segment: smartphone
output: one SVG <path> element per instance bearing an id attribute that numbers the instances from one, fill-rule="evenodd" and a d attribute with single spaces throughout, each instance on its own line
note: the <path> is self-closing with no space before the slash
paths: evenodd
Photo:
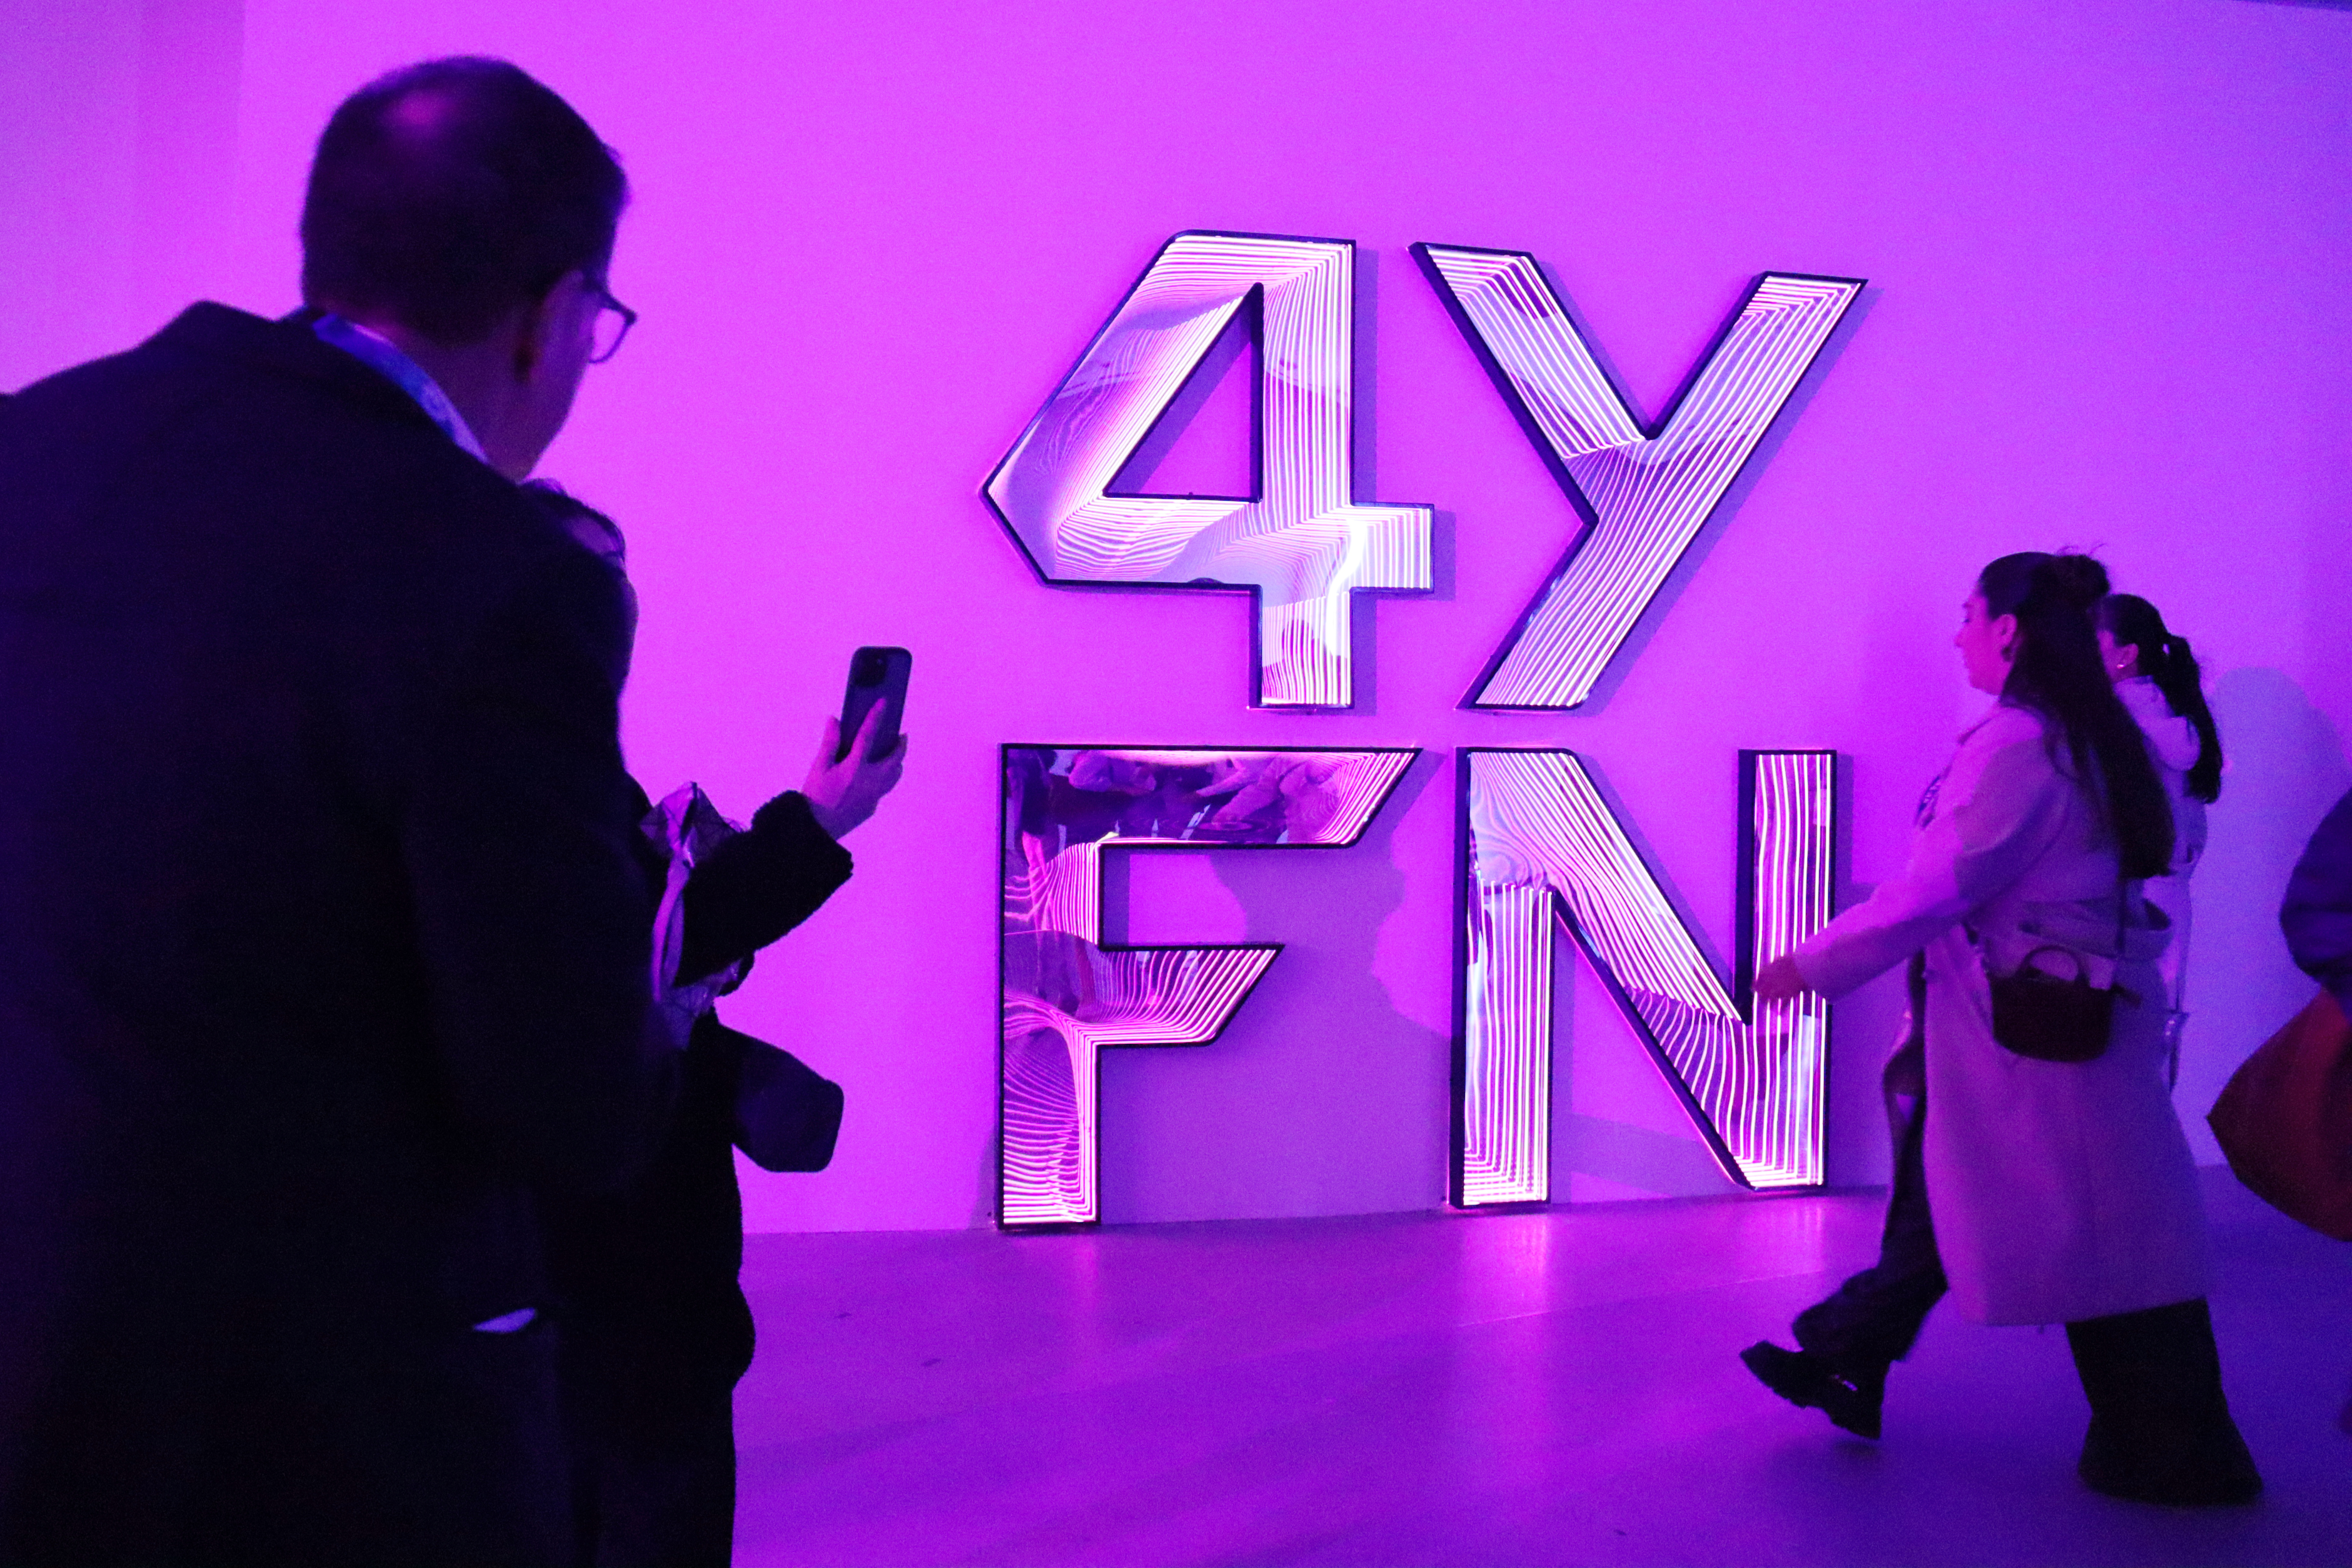
<path id="1" fill-rule="evenodd" d="M 907 689 L 911 668 L 911 653 L 903 647 L 863 647 L 853 653 L 840 721 L 840 740 L 835 761 L 845 760 L 862 725 L 878 703 L 884 712 L 866 757 L 869 762 L 886 757 L 898 745 Z"/>

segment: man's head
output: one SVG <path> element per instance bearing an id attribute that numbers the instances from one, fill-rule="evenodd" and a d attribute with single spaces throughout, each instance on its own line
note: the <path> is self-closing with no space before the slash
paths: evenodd
<path id="1" fill-rule="evenodd" d="M 458 57 L 406 67 L 366 85 L 340 106 L 321 136 L 310 174 L 301 226 L 304 297 L 313 307 L 390 317 L 429 340 L 453 346 L 481 341 L 509 311 L 540 300 L 569 271 L 602 284 L 628 187 L 614 153 L 562 99 L 509 62 Z"/>
<path id="2" fill-rule="evenodd" d="M 627 183 L 614 154 L 564 100 L 508 61 L 458 57 L 403 68 L 361 89 L 338 109 L 322 134 L 311 171 L 301 225 L 304 300 L 387 332 L 442 382 L 500 469 L 527 472 L 568 413 L 600 305 Z"/>

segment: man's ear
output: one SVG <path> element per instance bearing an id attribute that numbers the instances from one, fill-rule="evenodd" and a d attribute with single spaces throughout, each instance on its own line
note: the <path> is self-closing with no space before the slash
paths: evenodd
<path id="1" fill-rule="evenodd" d="M 551 289 L 546 295 L 520 308 L 513 342 L 513 373 L 518 383 L 529 383 L 546 357 L 549 347 L 556 289 Z"/>
<path id="2" fill-rule="evenodd" d="M 576 298 L 584 285 L 585 274 L 576 268 L 557 279 L 541 297 L 520 308 L 514 346 L 514 372 L 519 382 L 529 382 L 547 358 L 553 345 L 553 335 L 564 313 L 564 307 Z"/>

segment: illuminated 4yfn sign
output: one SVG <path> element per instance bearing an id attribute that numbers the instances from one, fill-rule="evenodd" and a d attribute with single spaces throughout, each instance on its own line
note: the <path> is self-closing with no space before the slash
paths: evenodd
<path id="1" fill-rule="evenodd" d="M 1255 601 L 1254 705 L 1332 710 L 1353 703 L 1352 595 L 1430 587 L 1432 509 L 1358 501 L 1352 491 L 1353 248 L 1349 242 L 1192 233 L 1171 240 L 986 483 L 986 499 L 1045 581 L 1248 591 Z M 1553 931 L 1577 940 L 1733 1181 L 1756 1188 L 1820 1183 L 1828 1013 L 1818 998 L 1758 1007 L 1748 992 L 1759 954 L 1777 956 L 1830 916 L 1834 758 L 1819 752 L 1742 753 L 1739 951 L 1729 987 L 1718 978 L 1571 752 L 1475 750 L 1459 757 L 1462 865 L 1452 1198 L 1465 1206 L 1547 1199 Z M 1013 1227 L 1098 1219 L 1097 1066 L 1105 1046 L 1206 1044 L 1231 1020 L 1277 947 L 1111 949 L 1101 943 L 1101 851 L 1128 845 L 1327 847 L 1353 843 L 1402 777 L 1413 752 L 1017 746 L 1003 751 L 999 1223 Z M 1584 521 L 1556 570 L 1491 658 L 1464 706 L 1558 711 L 1582 704 L 1860 293 L 1862 280 L 1768 273 L 1758 280 L 1664 420 L 1645 430 L 1530 256 L 1421 244 L 1413 252 Z M 1257 493 L 1234 498 L 1119 495 L 1111 486 L 1237 316 L 1257 312 Z"/>

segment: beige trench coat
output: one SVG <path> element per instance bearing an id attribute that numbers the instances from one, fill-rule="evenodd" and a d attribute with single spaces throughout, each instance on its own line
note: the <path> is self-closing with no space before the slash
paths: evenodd
<path id="1" fill-rule="evenodd" d="M 1925 1173 L 1937 1240 L 1957 1305 L 1970 1320 L 1991 1324 L 2056 1323 L 2163 1305 L 2204 1295 L 2208 1272 L 2205 1226 L 2192 1159 L 2166 1085 L 2165 1000 L 2155 961 L 2164 944 L 2163 917 L 2119 885 L 2117 856 L 2089 801 L 2051 758 L 2037 715 L 2004 704 L 1962 732 L 1958 752 L 1924 803 L 1906 869 L 1797 949 L 1797 965 L 1808 984 L 1834 998 L 1925 950 L 1927 979 Z M 2045 1063 L 2013 1055 L 1992 1038 L 1986 965 L 2008 973 L 2032 948 L 2057 940 L 2087 958 L 2095 984 L 2116 982 L 2141 998 L 2137 1006 L 2118 998 L 2108 1049 L 2088 1064 Z"/>

